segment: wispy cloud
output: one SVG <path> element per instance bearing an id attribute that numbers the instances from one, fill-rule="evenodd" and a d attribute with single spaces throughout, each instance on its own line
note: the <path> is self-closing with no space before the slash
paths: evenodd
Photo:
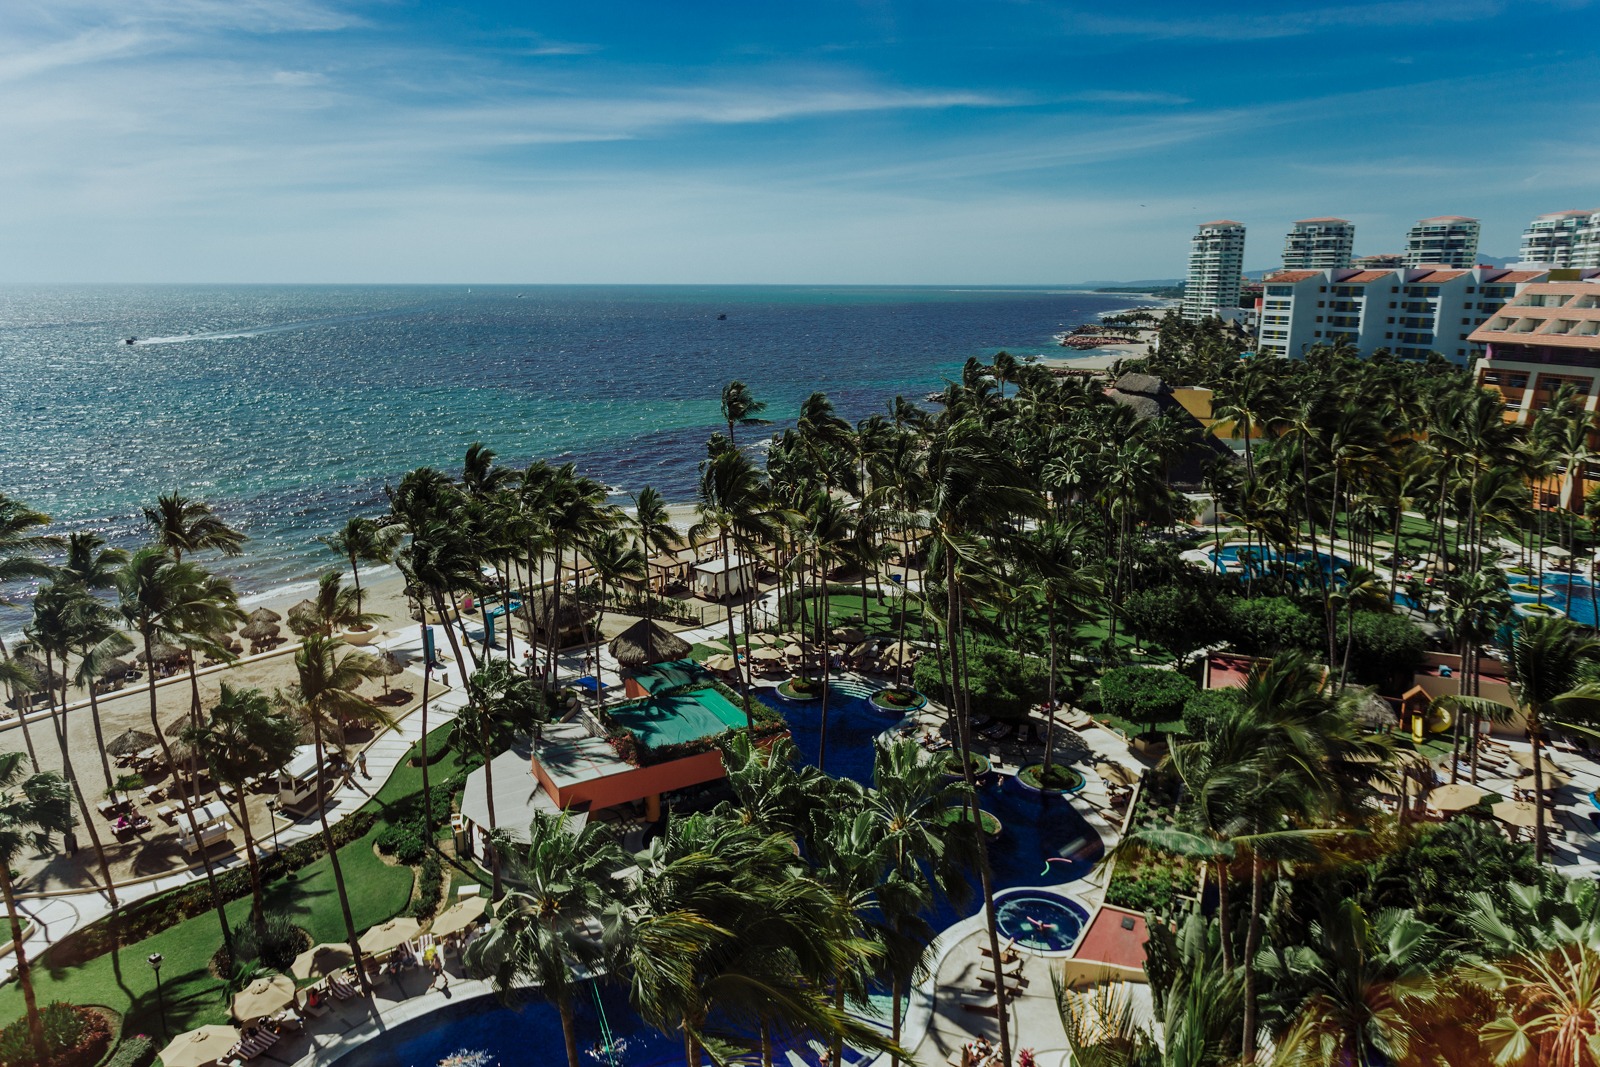
<path id="1" fill-rule="evenodd" d="M 1073 29 L 1084 33 L 1170 39 L 1181 38 L 1240 41 L 1289 37 L 1342 29 L 1378 29 L 1392 27 L 1480 21 L 1504 13 L 1509 5 L 1503 0 L 1453 0 L 1447 4 L 1438 0 L 1386 0 L 1377 3 L 1345 4 L 1299 10 L 1286 6 L 1267 14 L 1253 14 L 1234 7 L 1216 8 L 1214 14 L 1198 18 L 1156 16 L 1134 17 L 1096 12 L 1075 13 L 1068 19 Z"/>

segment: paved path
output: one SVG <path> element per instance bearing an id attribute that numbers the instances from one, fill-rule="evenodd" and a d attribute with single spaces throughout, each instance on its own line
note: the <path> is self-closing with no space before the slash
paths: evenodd
<path id="1" fill-rule="evenodd" d="M 45 949 L 83 927 L 110 914 L 111 906 L 103 890 L 96 889 L 45 896 L 24 897 L 18 907 L 31 920 L 33 929 L 23 942 L 29 960 L 37 959 Z M 349 784 L 338 788 L 327 808 L 329 824 L 337 822 L 366 804 L 421 736 L 423 715 L 419 706 L 390 730 L 384 731 L 365 749 L 370 780 L 355 777 Z M 257 854 L 265 858 L 275 850 L 320 834 L 320 822 L 314 814 L 292 821 L 277 815 L 277 838 L 268 830 L 257 830 Z M 204 870 L 184 869 L 152 879 L 118 886 L 118 900 L 123 906 L 204 878 Z M 453 664 L 445 671 L 450 689 L 429 702 L 428 725 L 430 731 L 452 720 L 465 701 L 460 671 Z M 405 631 L 376 644 L 421 662 L 421 637 L 416 631 Z M 246 864 L 242 850 L 213 862 L 213 869 L 220 872 Z M 14 977 L 14 964 L 8 962 L 0 976 L 0 984 Z"/>

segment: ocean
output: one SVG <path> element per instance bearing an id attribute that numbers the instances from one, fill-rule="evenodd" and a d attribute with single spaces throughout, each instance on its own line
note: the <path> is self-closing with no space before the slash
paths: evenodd
<path id="1" fill-rule="evenodd" d="M 657 286 L 102 286 L 0 286 L 0 490 L 51 514 L 60 532 L 90 528 L 124 548 L 142 542 L 140 507 L 171 490 L 205 499 L 252 538 L 243 557 L 215 563 L 248 595 L 305 580 L 339 562 L 316 540 L 354 515 L 384 510 L 384 485 L 420 464 L 455 470 L 470 442 L 484 441 L 509 465 L 540 458 L 568 462 L 626 495 L 652 484 L 672 503 L 691 501 L 705 439 L 719 424 L 719 390 L 733 377 L 746 381 L 780 429 L 808 393 L 823 390 L 852 421 L 884 407 L 898 393 L 919 401 L 974 356 L 1068 354 L 1054 343 L 1061 330 L 1130 303 L 1130 298 L 1053 289 Z M 21 617 L 0 613 L 0 633 L 16 629 Z"/>

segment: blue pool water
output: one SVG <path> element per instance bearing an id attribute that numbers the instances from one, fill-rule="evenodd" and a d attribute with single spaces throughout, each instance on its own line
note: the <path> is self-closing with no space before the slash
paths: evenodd
<path id="1" fill-rule="evenodd" d="M 1296 550 L 1284 556 L 1273 549 L 1235 545 L 1227 545 L 1213 551 L 1213 560 L 1217 563 L 1240 564 L 1242 554 L 1252 569 L 1258 574 L 1263 572 L 1266 563 L 1283 559 L 1297 568 L 1316 559 L 1320 560 L 1324 571 L 1349 566 L 1350 560 L 1323 552 L 1313 553 L 1309 550 Z"/>
<path id="2" fill-rule="evenodd" d="M 397 1027 L 381 1037 L 365 1043 L 338 1060 L 339 1067 L 435 1067 L 444 1057 L 464 1052 L 483 1054 L 486 1067 L 520 1067 L 531 1064 L 565 1064 L 564 1039 L 556 1007 L 537 999 L 512 1007 L 501 1006 L 493 998 L 482 997 L 458 1003 Z M 601 1007 L 597 1007 L 592 988 L 580 990 L 575 1002 L 575 1030 L 584 1062 L 601 1067 L 674 1067 L 684 1062 L 681 1036 L 662 1034 L 642 1022 L 633 1012 L 621 990 L 601 985 Z M 600 1046 L 601 1012 L 614 1040 L 610 1054 Z M 796 1046 L 775 1039 L 775 1063 L 787 1063 L 786 1050 Z M 861 1054 L 846 1048 L 845 1063 L 854 1065 L 866 1059 Z M 813 1063 L 817 1054 L 799 1046 L 799 1053 Z"/>
<path id="3" fill-rule="evenodd" d="M 1066 797 L 1043 794 L 1024 787 L 1007 775 L 980 789 L 979 806 L 997 817 L 1004 827 L 1000 835 L 989 840 L 988 851 L 996 889 L 1061 884 L 1086 876 L 1103 853 L 1100 837 Z M 835 690 L 829 698 L 826 772 L 871 784 L 876 737 L 897 725 L 897 718 L 874 709 L 866 698 Z M 821 703 L 783 700 L 773 689 L 762 689 L 756 696 L 785 716 L 802 759 L 816 765 L 821 745 Z M 943 928 L 981 908 L 974 875 L 974 892 L 970 904 L 958 913 L 942 900 L 932 919 L 936 928 Z"/>
<path id="4" fill-rule="evenodd" d="M 553 1006 L 537 1000 L 509 1009 L 490 999 L 479 998 L 415 1020 L 359 1047 L 339 1061 L 339 1067 L 434 1067 L 445 1057 L 458 1052 L 483 1052 L 492 1067 L 564 1062 L 560 1018 Z M 1067 798 L 1036 793 L 1007 776 L 981 789 L 980 806 L 1002 820 L 1003 832 L 988 843 L 997 894 L 1009 889 L 1064 884 L 1087 875 L 1104 850 L 1099 838 Z M 682 1039 L 652 1030 L 633 1013 L 622 991 L 604 986 L 599 1009 L 588 993 L 575 1003 L 580 1048 L 595 1067 L 663 1067 L 683 1063 Z M 829 699 L 827 772 L 867 783 L 871 781 L 875 738 L 898 724 L 898 717 L 875 710 L 862 693 L 836 689 Z M 997 900 L 1004 935 L 1031 945 L 1030 937 L 1075 941 L 1088 916 L 1080 907 L 1055 893 L 1026 891 Z M 803 759 L 815 764 L 821 747 L 820 702 L 787 702 L 767 688 L 757 695 L 784 715 Z M 970 902 L 959 913 L 942 898 L 930 919 L 935 929 L 943 929 L 982 908 L 975 874 Z M 613 1058 L 598 1048 L 602 1012 L 618 1045 Z M 1032 917 L 1055 929 L 1029 932 L 1024 926 Z M 844 1062 L 857 1065 L 869 1058 L 847 1048 Z M 807 1062 L 815 1062 L 816 1051 L 796 1046 L 796 1053 Z M 789 1063 L 781 1044 L 774 1061 Z"/>
<path id="5" fill-rule="evenodd" d="M 1074 946 L 1088 919 L 1087 911 L 1071 899 L 1053 893 L 1026 890 L 1005 894 L 996 900 L 996 923 L 1002 937 L 1032 948 L 1048 951 L 1064 951 Z"/>

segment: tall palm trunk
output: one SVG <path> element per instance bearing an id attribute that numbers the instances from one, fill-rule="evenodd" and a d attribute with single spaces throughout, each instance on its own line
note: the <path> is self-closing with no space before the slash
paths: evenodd
<path id="1" fill-rule="evenodd" d="M 431 848 L 434 841 L 434 826 L 429 779 L 428 742 L 428 716 L 431 670 L 425 669 L 420 708 L 421 721 L 420 756 L 422 787 L 422 799 L 425 833 L 425 840 Z M 424 612 L 424 620 L 420 625 L 425 655 L 427 642 L 427 625 Z"/>
<path id="2" fill-rule="evenodd" d="M 92 679 L 88 686 L 88 693 L 92 726 L 95 738 L 96 748 L 99 756 L 104 778 L 106 791 L 111 791 L 114 785 L 114 780 L 103 734 L 95 683 Z"/>
<path id="3" fill-rule="evenodd" d="M 488 712 L 486 708 L 480 708 L 478 717 L 480 726 L 480 742 L 484 756 L 485 787 L 488 812 L 490 837 L 494 837 L 497 826 L 495 807 L 492 763 L 494 758 L 493 743 Z M 490 899 L 499 900 L 501 889 L 501 875 L 499 850 L 490 843 L 489 854 L 492 882 Z"/>
<path id="4" fill-rule="evenodd" d="M 743 700 L 748 730 L 753 733 L 754 729 L 754 717 L 749 705 L 749 680 L 745 673 L 745 663 L 738 657 L 735 631 L 733 607 L 729 606 L 726 612 L 727 631 L 729 648 L 735 659 L 735 677 L 739 684 L 741 696 Z M 723 528 L 720 532 L 720 545 L 725 565 L 731 565 L 731 559 L 728 532 Z"/>
<path id="5" fill-rule="evenodd" d="M 1536 862 L 1542 863 L 1547 849 L 1547 841 L 1545 827 L 1545 811 L 1542 768 L 1541 762 L 1542 726 L 1538 704 L 1530 704 L 1528 711 L 1528 725 L 1534 776 L 1535 836 Z"/>
<path id="6" fill-rule="evenodd" d="M 977 805 L 977 785 L 972 767 L 969 693 L 965 692 L 964 651 L 956 651 L 962 644 L 962 597 L 953 554 L 947 551 L 945 561 L 947 605 L 946 633 L 951 651 L 951 690 L 956 717 L 963 776 L 971 795 L 974 808 L 971 826 L 975 839 L 983 900 L 985 924 L 991 954 L 996 994 L 1001 1066 L 1011 1067 L 1009 1009 L 1006 1000 L 1002 956 L 996 919 L 993 883 L 981 810 Z"/>
<path id="7" fill-rule="evenodd" d="M 28 1032 L 39 1063 L 49 1062 L 49 1052 L 32 982 L 31 969 L 23 943 L 23 931 L 9 865 L 0 862 L 0 891 L 3 895 L 10 927 L 12 950 L 15 960 L 15 972 L 23 994 Z"/>
<path id="8" fill-rule="evenodd" d="M 67 732 L 66 691 L 64 682 L 59 716 L 55 708 L 53 688 L 50 694 L 52 720 L 54 724 L 65 777 L 72 790 L 77 802 L 83 823 L 88 832 L 105 885 L 108 901 L 114 909 L 118 907 L 114 881 L 100 836 L 71 758 Z M 46 650 L 46 664 L 47 674 L 53 672 L 52 654 Z M 71 829 L 67 833 L 67 841 L 73 841 Z"/>
<path id="9" fill-rule="evenodd" d="M 1046 628 L 1048 644 L 1047 719 L 1041 783 L 1047 785 L 1052 765 L 1056 722 L 1057 678 L 1057 645 L 1055 623 L 1055 594 L 1047 591 L 1046 598 L 1047 611 Z"/>
<path id="10" fill-rule="evenodd" d="M 1249 923 L 1243 953 L 1243 1028 L 1241 1062 L 1247 1066 L 1254 1062 L 1256 1047 L 1257 1009 L 1256 997 L 1257 977 L 1255 958 L 1260 946 L 1261 935 L 1264 879 L 1259 857 L 1253 854 L 1251 864 L 1251 894 Z"/>
<path id="11" fill-rule="evenodd" d="M 575 1017 L 570 995 L 562 993 L 556 999 L 563 1032 L 564 1043 L 569 1067 L 581 1067 L 582 1063 L 577 1046 Z"/>
<path id="12" fill-rule="evenodd" d="M 237 786 L 240 827 L 244 837 L 245 851 L 250 876 L 252 899 L 252 920 L 258 939 L 266 938 L 265 910 L 260 862 L 251 825 L 247 799 L 242 784 Z"/>
<path id="13" fill-rule="evenodd" d="M 350 906 L 348 893 L 326 812 L 327 791 L 325 779 L 325 752 L 320 715 L 313 713 L 310 717 L 312 724 L 318 798 L 318 815 L 323 842 L 329 858 L 353 964 L 364 996 L 371 996 L 371 990 Z"/>
<path id="14" fill-rule="evenodd" d="M 224 945 L 232 952 L 232 934 L 207 848 L 201 844 L 199 827 L 192 808 L 186 805 L 185 816 L 193 839 L 199 847 L 198 852 L 201 858 L 211 900 L 221 928 Z M 141 637 L 144 645 L 150 682 L 147 688 L 150 721 L 163 753 L 163 758 L 173 777 L 173 782 L 177 782 L 178 766 L 159 720 L 153 668 L 153 633 L 148 629 L 141 629 Z"/>

